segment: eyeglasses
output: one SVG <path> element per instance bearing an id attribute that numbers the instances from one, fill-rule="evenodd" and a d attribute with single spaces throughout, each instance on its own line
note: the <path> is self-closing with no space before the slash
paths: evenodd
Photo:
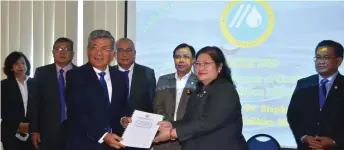
<path id="1" fill-rule="evenodd" d="M 128 48 L 126 49 L 121 48 L 117 49 L 117 51 L 118 53 L 122 53 L 126 52 L 127 53 L 132 52 L 135 50 L 132 48 Z"/>
<path id="2" fill-rule="evenodd" d="M 89 49 L 93 51 L 100 50 L 104 52 L 109 52 L 113 50 L 113 49 L 105 47 L 91 46 L 93 47 L 89 47 Z"/>
<path id="3" fill-rule="evenodd" d="M 188 59 L 192 57 L 187 55 L 180 56 L 182 55 L 176 55 L 175 54 L 174 59 Z"/>
<path id="4" fill-rule="evenodd" d="M 322 56 L 317 56 L 312 59 L 316 62 L 321 61 L 326 61 L 326 62 L 330 60 L 331 59 L 338 58 L 336 57 L 331 57 L 327 56 L 321 57 Z"/>
<path id="5" fill-rule="evenodd" d="M 72 49 L 65 47 L 67 48 L 55 47 L 57 48 L 52 49 L 56 52 L 68 51 L 72 51 Z"/>
<path id="6" fill-rule="evenodd" d="M 206 62 L 202 63 L 198 62 L 195 62 L 194 65 L 195 68 L 202 68 L 200 67 L 208 68 L 214 63 L 216 62 Z"/>

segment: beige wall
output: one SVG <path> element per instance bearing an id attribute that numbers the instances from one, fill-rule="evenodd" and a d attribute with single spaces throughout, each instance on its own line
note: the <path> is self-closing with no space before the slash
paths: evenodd
<path id="1" fill-rule="evenodd" d="M 102 29 L 109 30 L 113 35 L 117 39 L 124 36 L 124 13 L 125 1 L 39 1 L 1 1 L 1 28 L 0 32 L 1 36 L 0 45 L 1 51 L 0 64 L 2 69 L 4 61 L 7 55 L 13 51 L 21 51 L 27 56 L 31 63 L 33 71 L 40 66 L 48 64 L 53 62 L 52 51 L 53 42 L 59 37 L 68 37 L 74 41 L 74 50 L 75 54 L 73 63 L 78 64 L 83 64 L 87 62 L 87 55 L 86 51 L 87 39 L 90 32 L 95 29 Z M 78 15 L 78 9 L 82 7 L 83 13 Z M 1 71 L 1 79 L 5 78 L 2 70 Z M 80 16 L 82 21 L 80 23 Z"/>

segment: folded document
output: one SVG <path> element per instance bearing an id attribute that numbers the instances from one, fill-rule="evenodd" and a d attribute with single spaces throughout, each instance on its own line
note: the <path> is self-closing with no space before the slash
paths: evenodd
<path id="1" fill-rule="evenodd" d="M 155 136 L 159 128 L 159 127 L 158 123 L 163 120 L 163 116 L 161 115 L 149 113 L 141 111 L 135 110 L 132 116 L 132 121 L 126 128 L 122 137 L 124 141 L 121 141 L 122 144 L 128 147 L 145 148 L 150 148 L 150 147 Z"/>

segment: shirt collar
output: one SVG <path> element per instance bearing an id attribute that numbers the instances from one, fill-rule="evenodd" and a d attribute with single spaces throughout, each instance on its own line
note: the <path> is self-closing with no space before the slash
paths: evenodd
<path id="1" fill-rule="evenodd" d="M 60 66 L 56 64 L 55 63 L 56 67 L 56 71 L 59 73 L 61 69 L 63 69 L 65 72 L 73 68 L 73 67 L 72 63 L 69 63 L 69 64 L 62 68 Z"/>
<path id="2" fill-rule="evenodd" d="M 331 81 L 334 80 L 338 73 L 338 70 L 337 72 L 326 78 L 329 82 L 333 82 Z M 319 73 L 319 85 L 321 81 L 323 79 L 324 79 Z"/>
<path id="3" fill-rule="evenodd" d="M 26 83 L 29 78 L 29 76 L 26 76 L 26 80 L 25 78 L 24 83 L 25 81 Z M 19 81 L 16 77 L 16 81 L 18 81 L 19 83 Z"/>
<path id="4" fill-rule="evenodd" d="M 105 72 L 106 74 L 104 75 L 109 75 L 109 67 L 107 66 L 105 70 L 106 71 L 102 71 L 94 67 L 93 68 L 97 75 L 99 74 L 97 73 Z"/>
<path id="5" fill-rule="evenodd" d="M 191 70 L 190 72 L 183 76 L 180 80 L 187 79 L 188 79 L 191 74 Z M 177 72 L 175 74 L 175 79 L 178 80 L 179 80 L 179 78 Z"/>
<path id="6" fill-rule="evenodd" d="M 131 72 L 132 72 L 134 67 L 134 62 L 129 68 L 128 70 L 130 71 Z M 127 71 L 127 70 L 123 69 L 119 64 L 118 67 L 119 71 L 123 71 L 121 72 Z"/>

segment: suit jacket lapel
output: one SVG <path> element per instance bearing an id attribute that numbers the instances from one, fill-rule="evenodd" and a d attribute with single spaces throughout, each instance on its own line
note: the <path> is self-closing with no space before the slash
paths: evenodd
<path id="1" fill-rule="evenodd" d="M 93 69 L 92 65 L 88 63 L 86 64 L 87 66 L 87 73 L 85 73 L 86 79 L 87 80 L 89 84 L 88 83 L 89 87 L 87 88 L 92 88 L 92 91 L 97 92 L 95 93 L 96 97 L 100 97 L 103 102 L 108 105 L 109 105 L 109 102 L 108 98 L 105 97 L 103 89 L 98 78 L 98 77 Z M 113 93 L 112 95 L 114 95 Z"/>
<path id="2" fill-rule="evenodd" d="M 129 96 L 130 98 L 135 94 L 135 90 L 136 92 L 137 90 L 133 88 L 138 87 L 134 84 L 140 82 L 140 76 L 142 76 L 140 73 L 140 71 L 137 65 L 135 63 L 133 70 L 131 82 L 130 88 L 129 92 L 130 90 L 130 94 Z M 132 100 L 134 99 L 129 99 Z"/>
<path id="3" fill-rule="evenodd" d="M 176 80 L 174 75 L 176 74 L 171 74 L 171 76 L 169 78 L 169 82 L 168 84 L 172 86 L 169 88 L 170 93 L 172 97 L 171 106 L 172 108 L 170 114 L 172 114 L 173 117 L 173 115 L 175 110 L 176 104 Z M 172 117 L 171 119 L 173 119 Z"/>
<path id="4" fill-rule="evenodd" d="M 344 86 L 340 84 L 344 83 L 343 77 L 344 78 L 341 74 L 338 73 L 338 74 L 335 79 L 332 85 L 328 95 L 326 99 L 325 103 L 323 107 L 325 110 L 325 106 L 326 108 L 328 104 L 329 106 L 329 103 L 332 103 L 330 102 L 334 100 L 338 97 L 338 93 L 337 91 L 338 87 Z"/>
<path id="5" fill-rule="evenodd" d="M 31 78 L 30 77 L 27 81 L 28 95 L 28 106 L 32 105 L 32 101 L 34 100 L 35 96 L 36 93 L 37 95 L 36 87 L 35 89 L 36 84 L 35 80 Z M 27 107 L 27 115 L 25 116 L 29 117 L 30 114 L 31 116 L 31 112 L 30 107 Z"/>
<path id="6" fill-rule="evenodd" d="M 25 113 L 24 109 L 25 109 L 24 107 L 23 98 L 21 94 L 20 88 L 16 79 L 10 79 L 12 83 L 13 81 L 13 88 L 14 88 L 13 90 L 15 93 L 16 98 L 12 99 L 18 101 L 18 104 L 19 102 L 21 109 L 24 111 L 22 111 L 24 114 L 21 115 L 25 116 Z"/>
<path id="7" fill-rule="evenodd" d="M 180 99 L 180 100 L 177 112 L 177 120 L 183 119 L 182 118 L 185 112 L 185 110 L 189 97 L 191 93 L 191 91 L 194 91 L 195 89 L 195 85 L 197 78 L 193 73 L 192 73 L 188 79 L 186 84 L 183 90 L 182 95 Z M 189 89 L 190 94 L 187 94 L 188 92 Z"/>
<path id="8" fill-rule="evenodd" d="M 111 103 L 110 105 L 113 105 L 111 104 L 115 103 L 115 96 L 116 94 L 115 93 L 117 92 L 115 84 L 116 84 L 115 81 L 115 79 L 117 75 L 115 74 L 113 69 L 112 68 L 111 70 L 109 65 L 109 69 L 111 81 L 112 89 L 113 89 L 112 92 L 111 101 L 110 99 Z"/>
<path id="9" fill-rule="evenodd" d="M 49 75 L 51 77 L 52 83 L 52 87 L 54 90 L 52 91 L 55 91 L 55 94 L 59 101 L 61 99 L 60 96 L 59 90 L 58 75 L 56 69 L 56 64 L 54 63 L 50 65 L 49 70 L 50 68 Z"/>

